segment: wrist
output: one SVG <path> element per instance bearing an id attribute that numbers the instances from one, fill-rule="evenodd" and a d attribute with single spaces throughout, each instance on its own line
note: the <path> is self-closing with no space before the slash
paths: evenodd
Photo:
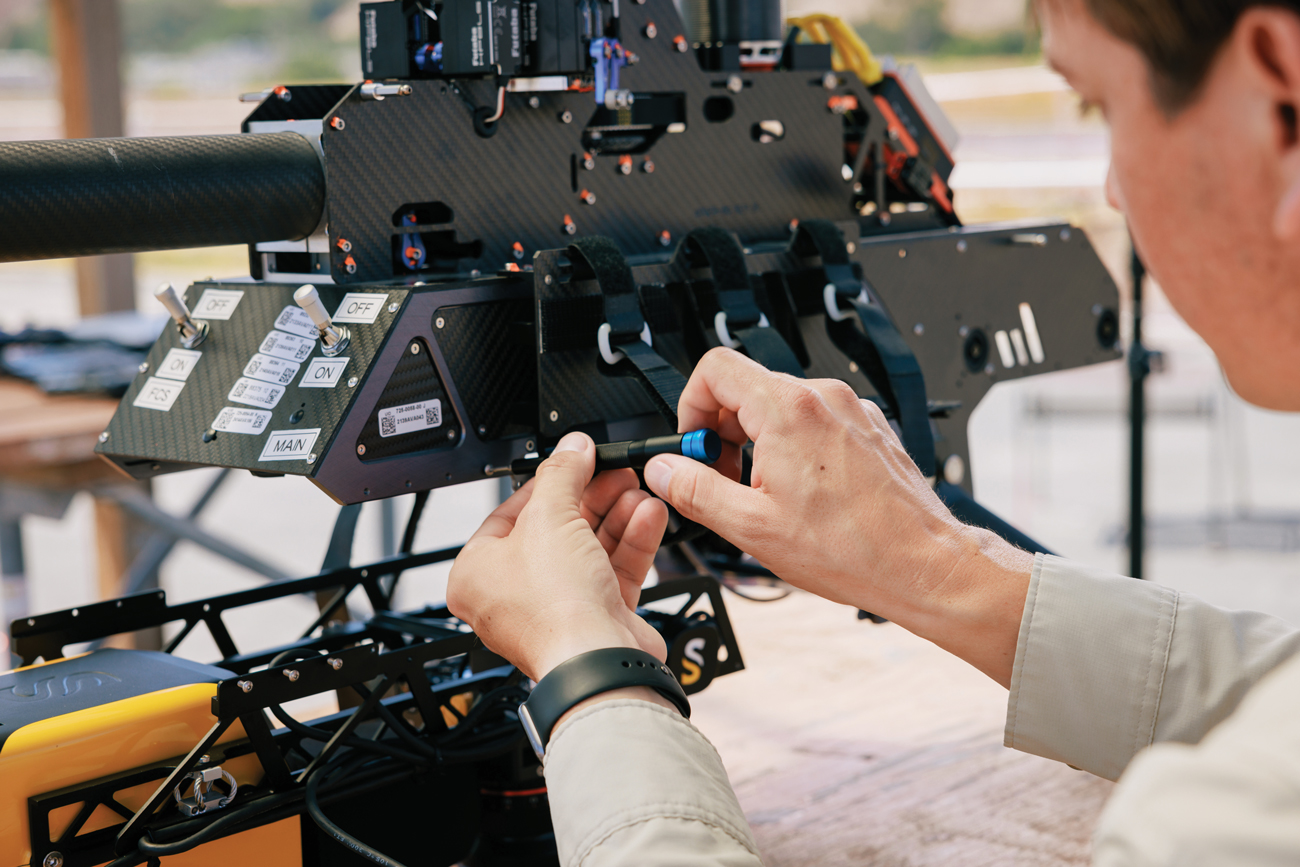
<path id="1" fill-rule="evenodd" d="M 571 628 L 561 627 L 545 641 L 539 642 L 536 652 L 531 655 L 525 672 L 534 682 L 538 682 L 551 671 L 568 660 L 593 650 L 614 647 L 640 648 L 638 644 L 628 632 L 615 626 L 602 624 Z"/>

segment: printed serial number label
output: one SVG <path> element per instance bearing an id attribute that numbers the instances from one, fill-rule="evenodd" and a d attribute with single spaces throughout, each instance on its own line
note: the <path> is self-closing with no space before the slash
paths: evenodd
<path id="1" fill-rule="evenodd" d="M 133 402 L 133 406 L 169 412 L 184 387 L 184 382 L 156 377 L 149 377 Z"/>
<path id="2" fill-rule="evenodd" d="M 295 305 L 285 307 L 277 318 L 274 324 L 276 328 L 289 333 L 314 340 L 318 337 L 319 331 L 306 312 L 302 308 Z"/>
<path id="3" fill-rule="evenodd" d="M 244 376 L 270 383 L 281 385 L 288 385 L 298 373 L 302 365 L 271 356 L 257 353 L 250 359 L 243 372 Z"/>
<path id="4" fill-rule="evenodd" d="M 348 293 L 344 297 L 333 317 L 333 322 L 373 324 L 387 301 L 388 294 L 362 293 Z"/>
<path id="5" fill-rule="evenodd" d="M 217 431 L 244 434 L 258 434 L 263 433 L 272 416 L 272 412 L 260 410 L 231 407 L 225 407 L 210 426 Z"/>
<path id="6" fill-rule="evenodd" d="M 265 409 L 274 409 L 285 392 L 285 387 L 241 377 L 236 382 L 227 397 L 229 401 L 240 403 Z"/>
<path id="7" fill-rule="evenodd" d="M 198 303 L 192 312 L 192 316 L 197 319 L 208 320 L 228 320 L 233 314 L 244 295 L 243 291 L 231 290 L 207 289 L 203 293 Z"/>
<path id="8" fill-rule="evenodd" d="M 302 460 L 308 458 L 320 432 L 320 428 L 314 429 L 273 431 L 269 436 L 259 458 L 261 462 L 292 460 Z"/>
<path id="9" fill-rule="evenodd" d="M 390 437 L 438 427 L 442 424 L 440 399 L 384 409 L 379 411 L 379 425 L 381 437 Z"/>
<path id="10" fill-rule="evenodd" d="M 312 360 L 299 383 L 299 388 L 333 388 L 341 380 L 349 359 L 344 358 L 317 358 Z"/>
<path id="11" fill-rule="evenodd" d="M 295 362 L 302 362 L 312 353 L 316 341 L 283 332 L 273 330 L 264 339 L 259 348 L 260 353 Z"/>
<path id="12" fill-rule="evenodd" d="M 185 381 L 193 370 L 202 356 L 202 352 L 175 348 L 170 350 L 157 370 L 158 376 L 181 381 Z"/>

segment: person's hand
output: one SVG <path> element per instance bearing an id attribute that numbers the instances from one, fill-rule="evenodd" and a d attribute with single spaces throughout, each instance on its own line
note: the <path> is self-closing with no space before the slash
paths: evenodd
<path id="1" fill-rule="evenodd" d="M 723 456 L 712 468 L 680 456 L 655 456 L 644 469 L 647 485 L 685 516 L 714 530 L 791 584 L 886 617 L 960 655 L 1005 684 L 1008 680 L 1033 557 L 990 533 L 961 524 L 938 499 L 874 403 L 860 400 L 846 383 L 836 380 L 804 380 L 773 372 L 732 350 L 716 349 L 706 354 L 694 371 L 678 405 L 680 431 L 713 426 L 724 440 Z M 751 485 L 740 485 L 741 447 L 751 439 L 754 443 Z"/>
<path id="2" fill-rule="evenodd" d="M 447 604 L 452 613 L 470 624 L 487 647 L 512 662 L 535 681 L 559 664 L 587 650 L 620 646 L 640 648 L 663 660 L 667 654 L 661 635 L 635 613 L 642 583 L 651 565 L 668 521 L 664 504 L 640 489 L 634 471 L 609 471 L 592 480 L 595 463 L 594 443 L 584 434 L 568 434 L 538 470 L 534 478 L 491 514 L 454 561 L 447 590 Z"/>

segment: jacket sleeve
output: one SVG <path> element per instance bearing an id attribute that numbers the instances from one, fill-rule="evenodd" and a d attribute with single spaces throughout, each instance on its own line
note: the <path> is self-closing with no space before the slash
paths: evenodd
<path id="1" fill-rule="evenodd" d="M 613 867 L 619 865 L 761 867 L 756 843 L 715 749 L 693 725 L 673 711 L 639 700 L 610 700 L 580 711 L 558 728 L 547 747 L 544 769 L 560 863 L 566 867 Z"/>
<path id="2" fill-rule="evenodd" d="M 1300 650 L 1300 631 L 1276 618 L 1258 613 L 1226 611 L 1170 588 L 1127 578 L 1051 556 L 1037 556 L 1022 618 L 1009 694 L 1004 743 L 1009 747 L 1061 761 L 1108 779 L 1116 779 L 1138 751 L 1155 742 L 1199 743 L 1209 730 L 1231 714 L 1254 684 Z"/>

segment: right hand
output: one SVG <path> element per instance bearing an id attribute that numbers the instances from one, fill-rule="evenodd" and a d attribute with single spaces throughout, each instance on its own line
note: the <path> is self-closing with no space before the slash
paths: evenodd
<path id="1" fill-rule="evenodd" d="M 947 647 L 1006 683 L 1033 558 L 992 534 L 960 523 L 943 505 L 901 445 L 880 410 L 839 380 L 805 380 L 771 372 L 733 350 L 713 349 L 700 360 L 678 404 L 681 431 L 713 426 L 724 439 L 723 457 L 713 468 L 680 456 L 656 456 L 645 468 L 646 484 L 685 517 L 705 525 L 750 554 L 787 582 L 832 600 L 877 613 Z M 984 651 L 965 652 L 942 635 L 956 626 L 953 617 L 968 619 L 977 631 L 995 627 L 1002 639 L 991 644 L 995 659 L 977 659 Z M 741 447 L 750 439 L 754 442 L 751 486 L 739 484 Z M 991 566 L 1024 580 L 1009 584 L 983 567 Z M 991 642 L 986 634 L 967 636 L 975 645 Z"/>

